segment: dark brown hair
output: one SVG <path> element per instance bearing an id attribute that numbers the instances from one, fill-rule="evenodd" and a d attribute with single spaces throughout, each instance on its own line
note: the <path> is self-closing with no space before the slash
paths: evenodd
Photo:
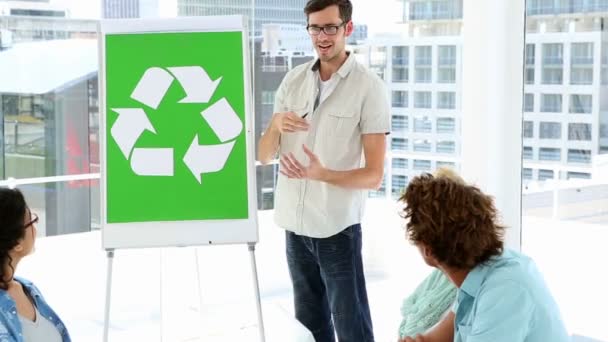
<path id="1" fill-rule="evenodd" d="M 501 254 L 503 250 L 503 244 L 504 226 L 497 223 L 497 211 L 491 197 L 483 193 L 477 187 L 465 184 L 456 174 L 434 176 L 430 174 L 423 174 L 412 179 L 405 192 L 398 200 L 406 205 L 401 215 L 407 219 L 406 232 L 410 241 L 417 245 L 421 244 L 429 248 L 432 255 L 440 263 L 450 268 L 462 270 L 469 270 L 480 264 L 487 262 L 494 256 Z"/>
<path id="2" fill-rule="evenodd" d="M 12 278 L 15 271 L 11 264 L 13 260 L 9 254 L 14 247 L 19 244 L 19 241 L 24 238 L 26 229 L 24 219 L 25 214 L 28 209 L 23 195 L 18 189 L 0 188 L 0 288 L 5 290 L 8 289 L 8 283 Z M 12 269 L 8 274 L 7 266 Z"/>
<path id="3" fill-rule="evenodd" d="M 312 13 L 316 12 L 321 11 L 330 6 L 337 5 L 339 8 L 340 16 L 343 22 L 346 23 L 350 21 L 352 17 L 352 13 L 353 9 L 352 4 L 350 0 L 309 0 L 304 8 L 304 12 L 307 17 Z"/>

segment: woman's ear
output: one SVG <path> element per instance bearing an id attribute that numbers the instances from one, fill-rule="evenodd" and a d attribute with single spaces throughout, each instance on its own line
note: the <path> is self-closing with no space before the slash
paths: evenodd
<path id="1" fill-rule="evenodd" d="M 23 245 L 20 243 L 18 244 L 13 248 L 15 251 L 19 253 L 23 251 L 24 249 Z"/>

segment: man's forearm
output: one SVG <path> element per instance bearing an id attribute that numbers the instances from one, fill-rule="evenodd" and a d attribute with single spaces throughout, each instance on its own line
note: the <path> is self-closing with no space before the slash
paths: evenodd
<path id="1" fill-rule="evenodd" d="M 279 146 L 280 138 L 280 133 L 272 128 L 268 128 L 266 132 L 263 134 L 258 143 L 258 160 L 264 165 L 268 164 L 269 162 L 273 160 L 276 155 Z"/>
<path id="2" fill-rule="evenodd" d="M 365 168 L 361 168 L 345 171 L 338 171 L 326 169 L 323 171 L 320 180 L 336 186 L 352 189 L 364 189 L 375 190 L 381 187 L 383 175 L 383 169 L 376 169 L 363 167 Z"/>

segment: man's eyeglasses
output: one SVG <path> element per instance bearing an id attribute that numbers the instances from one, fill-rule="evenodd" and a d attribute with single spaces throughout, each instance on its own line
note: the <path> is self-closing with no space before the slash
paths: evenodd
<path id="1" fill-rule="evenodd" d="M 24 223 L 24 228 L 28 228 L 28 227 L 33 225 L 37 223 L 39 220 L 38 214 L 32 213 L 30 215 L 30 221 L 25 224 Z"/>
<path id="2" fill-rule="evenodd" d="M 343 23 L 342 23 L 338 25 L 328 25 L 321 27 L 308 25 L 306 28 L 309 34 L 314 36 L 319 35 L 322 31 L 327 35 L 336 35 L 338 32 L 339 28 L 345 25 L 344 21 Z"/>

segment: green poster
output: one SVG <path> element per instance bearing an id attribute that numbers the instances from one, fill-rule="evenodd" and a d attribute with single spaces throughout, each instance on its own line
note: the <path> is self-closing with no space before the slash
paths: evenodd
<path id="1" fill-rule="evenodd" d="M 245 81 L 243 69 L 243 40 L 241 32 L 110 34 L 105 38 L 106 78 L 106 115 L 104 123 L 106 130 L 107 223 L 203 220 L 244 219 L 248 217 L 248 202 L 245 109 Z"/>

